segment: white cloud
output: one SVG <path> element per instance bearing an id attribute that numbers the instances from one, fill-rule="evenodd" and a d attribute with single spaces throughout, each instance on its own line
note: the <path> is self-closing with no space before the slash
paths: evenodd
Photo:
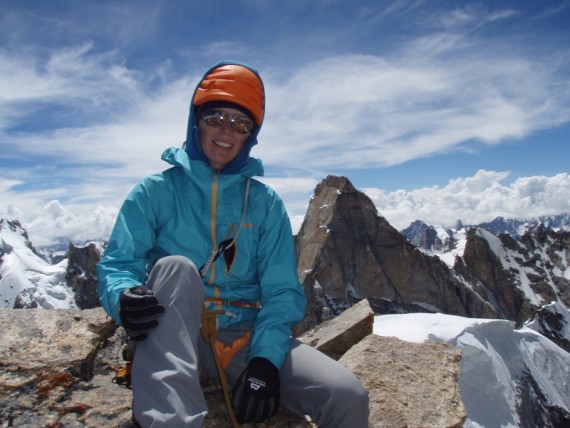
<path id="1" fill-rule="evenodd" d="M 27 196 L 44 197 L 36 202 L 40 205 L 51 199 L 84 200 L 102 204 L 117 203 L 117 196 L 123 198 L 136 182 L 145 176 L 169 167 L 159 159 L 164 149 L 170 146 L 180 146 L 185 137 L 190 95 L 193 88 L 186 76 L 167 82 L 156 89 L 138 90 L 145 83 L 133 83 L 129 72 L 113 63 L 105 65 L 81 51 L 81 55 L 71 55 L 72 59 L 54 59 L 47 62 L 73 63 L 65 66 L 49 66 L 62 71 L 50 73 L 55 77 L 44 80 L 42 76 L 30 77 L 32 87 L 35 80 L 50 88 L 53 93 L 41 95 L 38 91 L 30 91 L 29 97 L 24 94 L 27 90 L 17 91 L 26 101 L 18 100 L 13 96 L 0 101 L 0 110 L 11 110 L 11 124 L 4 124 L 6 128 L 26 119 L 33 109 L 41 108 L 42 103 L 86 104 L 72 113 L 74 122 L 81 122 L 80 117 L 85 114 L 84 126 L 64 126 L 51 130 L 16 132 L 0 131 L 0 147 L 7 166 L 2 172 L 6 180 L 13 180 L 17 177 L 21 189 L 2 200 L 21 201 Z M 34 166 L 13 167 L 8 158 L 25 159 Z M 20 81 L 15 74 L 13 81 L 5 82 L 5 86 L 26 87 L 26 78 Z M 86 75 L 69 71 L 92 68 Z M 58 83 L 50 87 L 50 80 L 66 83 L 64 88 Z M 93 81 L 86 85 L 85 81 L 90 79 L 93 72 Z M 159 67 L 157 74 L 164 73 L 163 68 Z M 107 118 L 101 120 L 101 113 Z"/>
<path id="2" fill-rule="evenodd" d="M 496 145 L 508 139 L 524 137 L 538 130 L 570 121 L 570 84 L 558 74 L 565 65 L 545 56 L 540 62 L 516 52 L 505 55 L 503 49 L 486 47 L 458 32 L 436 33 L 407 41 L 397 56 L 359 55 L 334 56 L 302 65 L 286 77 L 267 70 L 267 119 L 254 152 L 270 168 L 300 172 L 306 176 L 322 176 L 334 168 L 360 168 L 390 166 L 457 150 L 465 150 L 475 141 Z M 15 60 L 11 53 L 0 50 L 0 109 L 5 121 L 12 125 L 29 118 L 31 110 L 57 104 L 73 110 L 73 126 L 65 126 L 65 119 L 58 129 L 39 132 L 17 133 L 0 132 L 0 147 L 15 147 L 21 154 L 53 156 L 59 164 L 84 165 L 89 177 L 114 180 L 115 187 L 130 188 L 135 179 L 164 168 L 158 157 L 164 148 L 182 143 L 185 133 L 189 99 L 199 75 L 172 75 L 164 63 L 143 74 L 128 68 L 118 52 L 96 52 L 89 42 L 59 49 L 43 56 L 25 49 Z M 454 15 L 477 16 L 467 9 Z"/>
<path id="3" fill-rule="evenodd" d="M 172 145 L 180 146 L 184 142 L 188 112 L 188 84 L 184 79 L 165 86 L 158 92 L 148 96 L 139 98 L 136 104 L 127 111 L 104 124 L 78 128 L 65 128 L 39 134 L 8 136 L 9 143 L 33 155 L 47 154 L 56 155 L 62 163 L 89 164 L 99 164 L 114 167 L 111 173 L 120 176 L 141 176 L 152 172 L 161 166 L 160 155 L 165 148 Z M 106 175 L 111 171 L 105 171 Z"/>
<path id="4" fill-rule="evenodd" d="M 407 191 L 401 190 L 387 193 L 377 188 L 362 189 L 373 201 L 381 214 L 397 229 L 405 228 L 415 220 L 422 220 L 433 225 L 453 226 L 459 218 L 466 224 L 476 224 L 492 220 L 498 216 L 507 218 L 526 219 L 547 215 L 556 215 L 570 212 L 570 175 L 565 173 L 549 177 L 540 176 L 519 178 L 509 184 L 502 184 L 509 176 L 509 172 L 500 172 L 480 170 L 472 177 L 459 178 L 452 180 L 444 187 L 434 186 Z"/>
<path id="5" fill-rule="evenodd" d="M 27 228 L 30 238 L 34 244 L 39 246 L 53 243 L 56 238 L 62 238 L 77 242 L 91 239 L 102 238 L 107 239 L 113 227 L 117 213 L 117 208 L 111 207 L 99 206 L 87 213 L 80 214 L 72 213 L 57 200 L 54 200 L 47 203 L 38 214 L 36 217 L 22 224 Z"/>
<path id="6" fill-rule="evenodd" d="M 273 188 L 277 193 L 283 197 L 290 195 L 293 195 L 305 192 L 312 192 L 319 181 L 317 179 L 302 177 L 288 177 L 284 178 L 276 177 L 261 177 L 260 180 Z"/>
<path id="7" fill-rule="evenodd" d="M 527 219 L 544 215 L 554 215 L 570 212 L 570 175 L 565 173 L 549 177 L 541 176 L 519 178 L 508 184 L 502 184 L 509 179 L 509 172 L 479 170 L 473 177 L 464 177 L 451 180 L 443 187 L 436 186 L 416 189 L 410 191 L 400 190 L 389 192 L 376 188 L 361 188 L 374 202 L 380 214 L 387 218 L 391 225 L 400 230 L 419 219 L 434 225 L 453 226 L 459 218 L 466 224 L 476 224 L 492 220 L 496 217 Z M 99 238 L 107 239 L 114 223 L 118 205 L 100 205 L 90 209 L 84 205 L 65 205 L 56 199 L 31 211 L 24 211 L 15 203 L 0 205 L 0 216 L 21 220 L 35 245 L 45 245 L 60 237 L 77 241 Z M 302 179 L 273 179 L 263 180 L 278 189 L 285 202 L 294 232 L 298 231 L 304 218 L 310 197 L 313 193 L 315 181 Z"/>
<path id="8" fill-rule="evenodd" d="M 428 21 L 431 25 L 440 26 L 446 29 L 455 29 L 465 31 L 466 28 L 478 28 L 490 23 L 507 19 L 518 15 L 522 13 L 514 9 L 507 9 L 487 10 L 480 5 L 476 4 L 467 4 L 460 8 L 451 9 L 435 14 L 432 20 Z"/>

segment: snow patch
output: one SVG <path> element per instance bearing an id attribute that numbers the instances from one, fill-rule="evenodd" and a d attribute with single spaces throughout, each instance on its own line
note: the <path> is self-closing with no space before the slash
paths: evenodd
<path id="1" fill-rule="evenodd" d="M 461 372 L 459 383 L 464 404 L 469 416 L 464 426 L 469 428 L 494 426 L 509 427 L 522 426 L 521 414 L 524 410 L 525 403 L 520 402 L 520 389 L 527 377 L 532 377 L 549 405 L 570 411 L 570 354 L 536 331 L 527 326 L 516 331 L 514 323 L 506 320 L 474 319 L 450 315 L 417 313 L 418 314 L 385 315 L 375 316 L 374 335 L 397 337 L 402 340 L 419 343 L 428 341 L 435 342 L 447 342 L 461 349 L 463 354 L 460 366 Z M 566 337 L 570 339 L 569 333 L 566 329 Z"/>

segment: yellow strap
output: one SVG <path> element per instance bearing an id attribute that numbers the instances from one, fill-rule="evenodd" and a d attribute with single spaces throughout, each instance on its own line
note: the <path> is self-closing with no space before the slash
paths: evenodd
<path id="1" fill-rule="evenodd" d="M 210 223 L 211 233 L 211 237 L 213 245 L 213 250 L 212 254 L 216 253 L 218 246 L 216 239 L 217 234 L 216 227 L 217 208 L 218 188 L 218 174 L 216 174 L 212 185 L 211 207 L 210 205 L 211 213 Z M 237 239 L 244 224 L 245 218 L 247 213 L 248 199 L 250 188 L 250 178 L 248 177 L 246 182 L 246 186 L 244 198 L 244 203 L 242 215 L 239 226 L 232 241 L 231 245 L 236 245 Z M 208 282 L 211 286 L 215 279 L 215 264 L 209 264 L 214 260 L 209 260 L 207 266 L 205 266 L 204 272 L 200 272 L 204 277 L 207 270 L 211 268 L 211 273 Z M 228 232 L 226 236 L 228 236 L 235 226 L 232 224 L 231 228 Z"/>
<path id="2" fill-rule="evenodd" d="M 217 338 L 217 314 L 224 314 L 224 311 L 218 310 L 212 311 L 203 306 L 202 311 L 202 316 L 201 333 L 203 337 L 210 345 L 214 358 L 227 410 L 233 428 L 239 428 L 240 426 L 235 416 L 232 405 L 229 393 L 229 387 L 223 366 L 216 348 Z"/>
<path id="3" fill-rule="evenodd" d="M 218 189 L 218 174 L 215 174 L 214 179 L 212 186 L 211 204 L 210 208 L 211 212 L 210 225 L 211 237 L 213 246 L 213 250 L 217 250 L 216 229 L 217 203 Z M 215 278 L 215 263 L 211 267 L 211 273 L 208 282 L 210 284 L 212 284 Z"/>

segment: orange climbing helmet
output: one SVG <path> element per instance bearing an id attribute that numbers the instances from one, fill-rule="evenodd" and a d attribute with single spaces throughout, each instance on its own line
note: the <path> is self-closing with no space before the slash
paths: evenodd
<path id="1" fill-rule="evenodd" d="M 251 113 L 256 125 L 260 126 L 263 121 L 265 110 L 265 99 L 264 86 L 257 72 L 245 66 L 238 63 L 222 63 L 213 68 L 203 79 L 198 86 L 195 92 L 193 100 L 193 106 L 198 107 L 210 102 L 227 102 L 239 105 Z"/>

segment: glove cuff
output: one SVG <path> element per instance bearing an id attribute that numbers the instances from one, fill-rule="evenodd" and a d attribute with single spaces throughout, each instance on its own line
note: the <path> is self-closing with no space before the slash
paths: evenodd
<path id="1" fill-rule="evenodd" d="M 275 365 L 268 359 L 263 357 L 253 357 L 249 362 L 250 367 L 254 367 L 266 373 L 270 373 L 276 376 L 279 376 L 279 371 Z"/>

